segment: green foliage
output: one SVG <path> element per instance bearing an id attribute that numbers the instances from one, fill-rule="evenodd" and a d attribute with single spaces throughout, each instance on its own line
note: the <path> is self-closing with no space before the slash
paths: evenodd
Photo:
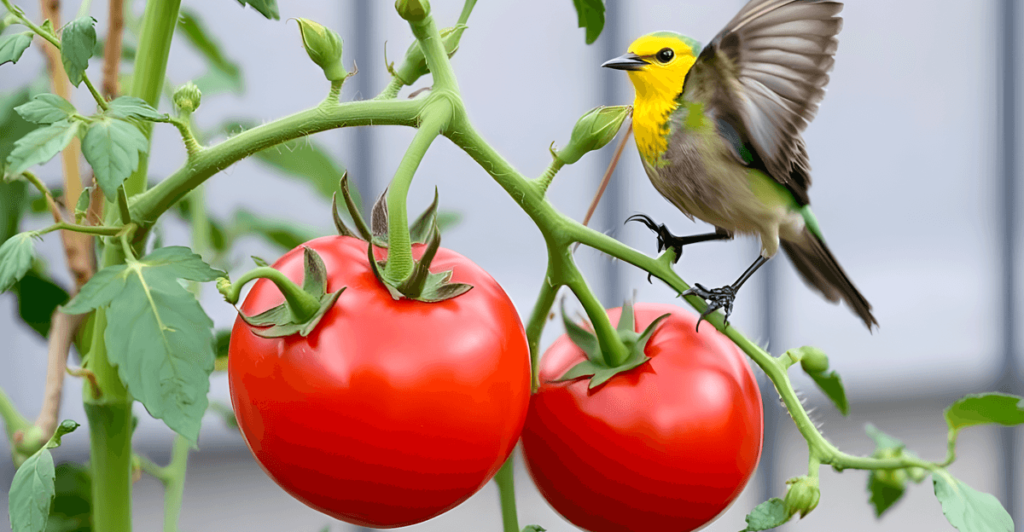
<path id="1" fill-rule="evenodd" d="M 210 68 L 209 72 L 195 81 L 196 85 L 205 93 L 212 94 L 225 90 L 237 93 L 244 91 L 244 80 L 239 65 L 224 56 L 220 46 L 197 13 L 186 8 L 182 8 L 179 15 L 177 30 L 198 53 L 205 58 Z"/>
<path id="2" fill-rule="evenodd" d="M 849 403 L 840 377 L 836 371 L 831 372 L 811 373 L 807 373 L 823 392 L 835 405 L 840 412 L 845 416 L 849 414 Z"/>
<path id="3" fill-rule="evenodd" d="M 528 525 L 521 531 L 524 532 L 546 532 L 546 529 L 538 525 Z"/>
<path id="4" fill-rule="evenodd" d="M 875 511 L 876 517 L 880 517 L 897 502 L 901 499 L 905 491 L 908 474 L 906 470 L 899 469 L 895 470 L 873 470 L 869 472 L 867 488 L 869 493 L 869 500 Z M 882 432 L 869 423 L 865 428 L 876 444 L 876 449 L 871 457 L 883 459 L 899 458 L 910 454 L 905 451 L 905 446 L 903 442 Z"/>
<path id="5" fill-rule="evenodd" d="M 8 62 L 17 63 L 26 49 L 32 44 L 33 32 L 24 32 L 16 33 L 4 36 L 0 36 L 0 66 Z"/>
<path id="6" fill-rule="evenodd" d="M 91 524 L 92 502 L 91 486 L 92 482 L 90 470 L 86 466 L 76 463 L 66 463 L 55 466 L 55 495 L 51 508 L 45 532 L 92 532 Z"/>
<path id="7" fill-rule="evenodd" d="M 6 172 L 12 175 L 18 175 L 33 166 L 47 162 L 64 149 L 79 132 L 80 121 L 59 120 L 45 127 L 41 127 L 32 131 L 16 142 L 7 160 L 9 165 Z"/>
<path id="8" fill-rule="evenodd" d="M 742 532 L 755 532 L 773 529 L 784 524 L 790 519 L 790 515 L 786 508 L 783 500 L 778 498 L 773 498 L 760 504 L 751 511 L 745 518 L 747 526 Z"/>
<path id="9" fill-rule="evenodd" d="M 0 181 L 0 244 L 4 243 L 9 238 L 18 232 L 21 217 L 25 201 L 27 197 L 27 183 L 23 181 L 15 181 L 7 183 Z"/>
<path id="10" fill-rule="evenodd" d="M 25 232 L 11 237 L 0 246 L 0 293 L 7 291 L 27 273 L 31 267 L 35 258 L 35 251 L 32 233 Z"/>
<path id="11" fill-rule="evenodd" d="M 279 11 L 276 0 L 237 0 L 243 6 L 249 5 L 251 7 L 268 19 L 277 20 L 280 18 Z"/>
<path id="12" fill-rule="evenodd" d="M 595 42 L 603 30 L 605 22 L 605 6 L 603 0 L 573 0 L 578 16 L 578 28 L 586 28 L 586 43 L 591 44 Z"/>
<path id="13" fill-rule="evenodd" d="M 160 120 L 166 118 L 165 114 L 161 113 L 154 108 L 147 102 L 139 98 L 128 96 L 121 96 L 109 102 L 109 109 L 104 113 L 108 116 L 125 120 L 131 119 L 152 120 Z"/>
<path id="14" fill-rule="evenodd" d="M 19 316 L 31 328 L 45 338 L 49 335 L 53 312 L 61 305 L 67 302 L 69 298 L 68 292 L 37 269 L 30 269 L 14 288 L 17 294 Z"/>
<path id="15" fill-rule="evenodd" d="M 951 431 L 958 431 L 963 428 L 976 425 L 996 423 L 1006 426 L 1018 425 L 1024 423 L 1024 407 L 1021 403 L 1022 398 L 1017 396 L 995 393 L 979 395 L 970 395 L 960 399 L 947 408 L 944 413 L 948 425 Z"/>
<path id="16" fill-rule="evenodd" d="M 37 124 L 24 120 L 14 109 L 19 105 L 29 101 L 30 97 L 35 91 L 33 87 L 25 88 L 4 96 L 0 96 L 0 131 L 4 132 L 0 136 L 0 177 L 4 175 L 7 164 L 7 159 L 14 147 L 15 142 L 39 127 Z M 4 234 L 0 232 L 0 238 Z"/>
<path id="17" fill-rule="evenodd" d="M 210 375 L 214 367 L 214 341 L 211 321 L 193 295 L 178 282 L 180 278 L 204 283 L 226 275 L 211 268 L 186 247 L 169 247 L 156 250 L 141 260 L 100 270 L 63 311 L 77 315 L 108 304 L 105 337 L 110 363 L 116 366 L 120 377 L 132 395 L 142 403 L 153 417 L 161 419 L 171 428 L 195 444 L 203 415 L 206 410 Z"/>
<path id="18" fill-rule="evenodd" d="M 75 223 L 80 224 L 85 220 L 88 213 L 88 209 L 90 205 L 93 187 L 85 187 L 77 200 L 74 213 Z"/>
<path id="19" fill-rule="evenodd" d="M 47 526 L 47 522 L 55 490 L 55 472 L 53 459 L 49 449 L 59 446 L 63 435 L 73 431 L 78 427 L 77 423 L 65 420 L 58 428 L 56 432 L 46 445 L 27 459 L 18 469 L 12 482 L 9 497 L 9 511 L 12 532 L 44 532 Z"/>
<path id="20" fill-rule="evenodd" d="M 89 16 L 76 18 L 63 29 L 61 37 L 61 59 L 70 81 L 76 87 L 80 84 L 96 44 L 97 39 L 94 26 L 97 20 Z"/>
<path id="21" fill-rule="evenodd" d="M 15 108 L 15 110 L 25 120 L 39 124 L 48 124 L 62 120 L 70 119 L 77 111 L 73 105 L 63 98 L 57 95 L 48 93 L 36 95 L 31 101 Z"/>
<path id="22" fill-rule="evenodd" d="M 950 524 L 962 532 L 1014 532 L 1014 524 L 1011 517 L 996 498 L 990 494 L 979 492 L 948 474 L 943 469 L 933 474 L 934 493 L 942 506 L 943 512 Z"/>
<path id="23" fill-rule="evenodd" d="M 138 168 L 141 153 L 147 153 L 149 146 L 149 142 L 145 135 L 135 124 L 119 119 L 107 117 L 101 117 L 90 125 L 82 144 L 83 154 L 94 170 L 97 183 L 109 201 L 116 200 L 118 187 Z"/>

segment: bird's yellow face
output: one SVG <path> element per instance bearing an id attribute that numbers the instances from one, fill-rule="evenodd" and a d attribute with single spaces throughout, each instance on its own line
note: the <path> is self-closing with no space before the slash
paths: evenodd
<path id="1" fill-rule="evenodd" d="M 626 54 L 604 63 L 604 67 L 627 71 L 636 92 L 634 107 L 634 127 L 637 144 L 643 156 L 649 161 L 656 161 L 665 151 L 667 144 L 667 118 L 679 106 L 676 100 L 682 91 L 686 76 L 695 63 L 701 47 L 696 41 L 673 32 L 658 32 L 641 37 L 632 43 Z"/>

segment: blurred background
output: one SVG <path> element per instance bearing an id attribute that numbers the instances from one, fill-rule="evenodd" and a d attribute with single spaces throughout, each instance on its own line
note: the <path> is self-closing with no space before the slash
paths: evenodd
<path id="1" fill-rule="evenodd" d="M 871 335 L 847 308 L 830 305 L 804 286 L 782 255 L 755 276 L 738 298 L 733 323 L 776 353 L 806 344 L 822 347 L 845 382 L 853 413 L 843 419 L 805 377 L 793 374 L 828 438 L 848 452 L 870 454 L 875 446 L 862 430 L 868 420 L 929 460 L 944 457 L 946 429 L 941 409 L 961 395 L 995 389 L 1023 394 L 1019 330 L 1023 327 L 1024 222 L 1018 160 L 1022 10 L 1013 1 L 858 0 L 847 5 L 835 70 L 820 113 L 805 135 L 814 168 L 813 205 L 833 251 L 874 307 L 881 328 Z M 631 103 L 633 94 L 625 75 L 598 67 L 642 34 L 668 28 L 708 42 L 745 2 L 738 0 L 607 0 L 607 27 L 595 45 L 586 46 L 570 0 L 481 0 L 453 60 L 467 107 L 478 130 L 526 176 L 539 176 L 549 161 L 548 144 L 565 144 L 575 120 L 595 105 Z M 345 64 L 359 63 L 359 74 L 344 84 L 344 100 L 376 96 L 389 79 L 383 62 L 400 60 L 413 36 L 388 2 L 291 0 L 280 4 L 281 21 L 270 21 L 232 0 L 184 0 L 181 7 L 204 22 L 223 54 L 218 66 L 179 33 L 170 54 L 168 81 L 175 85 L 204 78 L 204 99 L 194 121 L 213 143 L 236 123 L 258 124 L 313 106 L 327 94 L 328 82 L 304 53 L 293 17 L 307 17 L 334 28 L 345 40 Z M 239 228 L 286 219 L 302 225 L 292 234 L 333 234 L 328 195 L 339 171 L 309 156 L 313 146 L 348 170 L 368 203 L 386 187 L 414 130 L 382 127 L 330 131 L 236 164 L 207 183 L 210 216 Z M 476 261 L 505 287 L 523 316 L 528 315 L 544 274 L 543 238 L 517 206 L 464 154 L 442 138 L 427 154 L 410 192 L 410 211 L 426 206 L 439 186 L 442 209 L 460 217 L 444 234 L 444 244 Z M 180 523 L 183 531 L 361 531 L 309 509 L 280 490 L 255 464 L 239 434 L 211 414 L 190 462 Z M 951 531 L 928 483 L 916 486 L 878 522 L 867 500 L 866 473 L 822 471 L 822 503 L 809 517 L 783 527 L 788 531 Z M 649 184 L 631 141 L 592 225 L 645 252 L 655 253 L 654 234 L 624 218 L 643 211 L 681 235 L 704 232 L 663 200 Z M 1021 432 L 983 427 L 963 432 L 953 473 L 974 488 L 996 495 L 1020 523 L 1024 521 Z M 806 447 L 767 384 L 765 449 L 758 472 L 734 506 L 706 530 L 731 532 L 744 527 L 743 517 L 756 503 L 785 493 L 785 480 L 806 472 Z M 0 295 L 0 385 L 28 418 L 39 410 L 46 365 L 46 341 L 19 318 L 15 295 Z M 677 302 L 667 286 L 647 283 L 643 273 L 582 247 L 576 254 L 592 286 L 609 307 L 635 292 L 639 301 Z M 689 247 L 677 268 L 684 279 L 714 287 L 731 282 L 759 252 L 755 239 Z M 561 171 L 550 192 L 553 204 L 581 220 L 611 155 L 611 147 Z M 500 531 L 497 489 L 491 483 L 463 505 L 410 531 Z M 574 530 L 540 498 L 519 460 L 516 476 L 520 521 L 556 532 Z M 162 490 L 157 480 L 145 476 L 134 485 L 136 531 L 161 530 Z M 185 154 L 175 129 L 157 126 L 150 166 L 151 180 L 161 180 L 180 166 Z M 141 423 L 136 436 L 136 451 L 164 464 L 173 434 L 136 404 Z M 251 254 L 273 259 L 283 252 L 257 231 L 240 229 L 234 250 L 220 259 L 240 272 Z M 17 65 L 0 67 L 0 95 L 39 79 L 46 65 L 35 45 Z M 235 312 L 209 286 L 201 299 L 220 330 L 233 323 Z M 70 285 L 57 237 L 38 244 L 57 282 Z M 67 437 L 55 456 L 58 462 L 88 459 L 88 439 L 83 431 Z M 68 379 L 61 417 L 84 421 L 78 379 Z M 453 24 L 463 6 L 459 0 L 435 0 L 432 11 L 440 27 Z M 165 244 L 189 244 L 185 222 L 169 217 L 159 230 Z M 210 401 L 229 404 L 226 374 L 214 374 Z M 57 188 L 62 179 L 57 161 L 41 168 L 40 177 Z M 0 460 L 0 485 L 5 492 L 15 471 L 9 459 Z M 106 1 L 91 5 L 101 36 L 105 31 Z M 47 225 L 45 215 L 24 218 L 22 230 Z M 564 331 L 556 321 L 545 330 L 544 346 Z M 79 2 L 64 2 L 62 20 L 74 19 Z M 31 18 L 39 20 L 39 3 L 22 1 Z M 74 102 L 90 109 L 88 93 L 78 90 Z M 140 17 L 143 2 L 135 1 L 131 12 Z"/>

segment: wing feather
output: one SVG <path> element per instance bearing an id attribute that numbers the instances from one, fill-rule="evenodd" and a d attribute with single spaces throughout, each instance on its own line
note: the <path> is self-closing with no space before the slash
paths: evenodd
<path id="1" fill-rule="evenodd" d="M 792 190 L 802 204 L 807 202 L 807 190 L 811 183 L 809 162 L 801 134 L 816 114 L 828 82 L 838 44 L 836 36 L 842 30 L 842 19 L 837 16 L 844 8 L 841 2 L 830 0 L 752 0 L 703 51 L 688 76 L 683 91 L 685 99 L 705 102 L 708 112 L 729 123 L 738 131 L 742 141 L 749 144 L 772 177 Z"/>

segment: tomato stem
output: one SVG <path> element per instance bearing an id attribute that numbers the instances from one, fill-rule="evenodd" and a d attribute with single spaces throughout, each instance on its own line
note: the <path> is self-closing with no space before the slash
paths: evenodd
<path id="1" fill-rule="evenodd" d="M 561 284 L 556 284 L 550 267 L 542 283 L 540 293 L 534 305 L 526 330 L 531 360 L 531 391 L 536 392 L 539 386 L 540 339 Z"/>
<path id="2" fill-rule="evenodd" d="M 320 300 L 304 290 L 292 281 L 283 273 L 271 267 L 258 267 L 248 272 L 232 283 L 218 283 L 218 289 L 229 303 L 236 304 L 239 300 L 242 287 L 250 281 L 260 278 L 268 279 L 278 287 L 284 297 L 289 308 L 298 323 L 310 320 L 320 310 Z"/>
<path id="3" fill-rule="evenodd" d="M 514 490 L 514 452 L 508 458 L 499 470 L 494 479 L 498 486 L 501 504 L 503 527 L 503 532 L 520 532 L 518 520 L 515 495 Z"/>

